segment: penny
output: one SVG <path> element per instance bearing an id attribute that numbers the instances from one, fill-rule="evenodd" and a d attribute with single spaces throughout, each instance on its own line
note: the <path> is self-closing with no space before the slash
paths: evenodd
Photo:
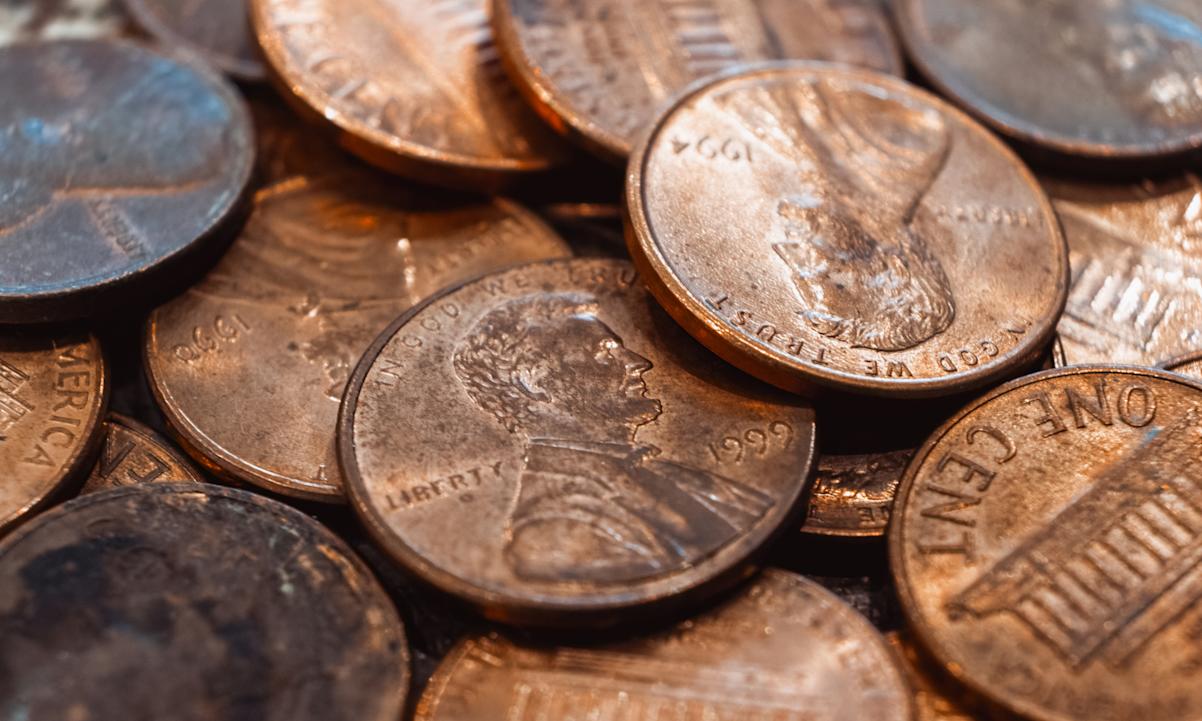
<path id="1" fill-rule="evenodd" d="M 22 41 L 34 41 L 64 39 L 84 39 L 117 37 L 127 34 L 129 29 L 125 17 L 115 0 L 2 0 L 0 4 L 0 47 Z"/>
<path id="2" fill-rule="evenodd" d="M 433 193 L 368 176 L 344 175 L 321 179 L 297 178 L 260 191 L 247 226 L 217 266 L 199 283 L 150 314 L 146 336 L 146 360 L 151 386 L 171 426 L 198 461 L 222 475 L 290 496 L 339 503 L 345 498 L 333 442 L 339 402 L 352 368 L 380 330 L 403 311 L 444 286 L 515 263 L 570 254 L 563 241 L 531 213 L 510 202 L 469 199 Z"/>
<path id="3" fill-rule="evenodd" d="M 953 688 L 942 672 L 913 643 L 907 634 L 895 632 L 885 635 L 895 654 L 913 693 L 915 721 L 979 721 L 985 717 L 976 713 L 961 697 L 964 693 Z"/>
<path id="4" fill-rule="evenodd" d="M 504 74 L 488 28 L 486 0 L 435 0 L 403 3 L 368 0 L 250 0 L 252 22 L 271 72 L 298 108 L 335 126 L 341 143 L 368 162 L 430 183 L 492 187 L 530 173 L 547 170 L 567 158 L 558 138 L 525 105 Z"/>
<path id="5" fill-rule="evenodd" d="M 312 125 L 305 122 L 289 109 L 275 92 L 264 86 L 246 89 L 245 94 L 253 119 L 257 144 L 256 158 L 259 176 L 266 186 L 298 176 L 319 177 L 354 170 L 358 164 L 353 157 L 341 150 L 328 136 Z"/>
<path id="6" fill-rule="evenodd" d="M 605 158 L 624 163 L 639 136 L 676 93 L 698 78 L 750 61 L 797 58 L 849 63 L 901 75 L 903 62 L 884 10 L 876 0 L 609 0 L 583 4 L 568 0 L 493 0 L 492 23 L 501 55 L 518 89 L 551 125 Z"/>
<path id="7" fill-rule="evenodd" d="M 1202 348 L 1202 189 L 1202 182 L 1192 175 L 1166 181 L 1121 185 L 1045 180 L 1069 244 L 1072 273 L 1066 309 L 1058 327 L 1065 364 L 1102 362 L 1158 366 Z"/>
<path id="8" fill-rule="evenodd" d="M 108 372 L 99 343 L 92 337 L 21 334 L 10 332 L 0 337 L 0 535 L 27 519 L 79 481 L 100 439 L 101 424 L 109 391 Z"/>
<path id="9" fill-rule="evenodd" d="M 142 28 L 164 46 L 194 54 L 221 71 L 240 80 L 255 81 L 264 79 L 265 73 L 255 41 L 249 27 L 247 0 L 123 0 L 126 9 Z"/>
<path id="10" fill-rule="evenodd" d="M 1014 381 L 976 400 L 939 430 L 915 456 L 902 481 L 889 534 L 890 559 L 902 606 L 919 640 L 943 666 L 974 690 L 1026 718 L 1044 721 L 1202 720 L 1199 640 L 1202 634 L 1202 412 L 1202 385 L 1170 372 L 1123 366 L 1083 366 L 1044 372 Z"/>
<path id="11" fill-rule="evenodd" d="M 388 553 L 423 579 L 506 622 L 546 626 L 607 624 L 635 608 L 650 611 L 679 605 L 733 583 L 755 554 L 793 519 L 815 455 L 813 409 L 735 372 L 688 339 L 652 302 L 629 263 L 605 258 L 540 262 L 485 277 L 430 299 L 385 329 L 357 367 L 343 401 L 338 430 L 340 459 L 355 510 Z"/>
<path id="12" fill-rule="evenodd" d="M 9 88 L 0 113 L 0 243 L 5 247 L 5 262 L 0 265 L 0 322 L 32 322 L 76 317 L 112 309 L 116 300 L 164 282 L 173 271 L 182 271 L 213 247 L 214 229 L 235 211 L 253 167 L 253 135 L 246 109 L 233 88 L 205 69 L 159 55 L 136 44 L 110 41 L 63 41 L 0 47 L 0 87 Z"/>
<path id="13" fill-rule="evenodd" d="M 1202 353 L 1194 353 L 1173 360 L 1164 365 L 1165 369 L 1197 379 L 1202 379 Z"/>
<path id="14" fill-rule="evenodd" d="M 1062 153 L 1098 159 L 1135 159 L 1160 158 L 1202 148 L 1202 6 L 1191 0 L 1114 0 L 1102 3 L 1091 0 L 1000 0 L 984 3 L 969 0 L 904 0 L 896 3 L 895 14 L 908 53 L 921 72 L 944 93 L 1001 132 L 1019 140 Z"/>
<path id="15" fill-rule="evenodd" d="M 900 450 L 880 453 L 856 454 L 823 454 L 819 457 L 807 514 L 801 531 L 818 535 L 870 538 L 884 536 L 897 488 L 913 450 Z"/>
<path id="16" fill-rule="evenodd" d="M 148 484 L 85 495 L 47 513 L 0 544 L 0 667 L 5 671 L 0 713 L 29 721 L 124 719 L 171 719 L 175 721 L 395 721 L 401 717 L 409 682 L 405 633 L 394 607 L 362 562 L 333 534 L 295 509 L 252 494 L 205 484 Z"/>
<path id="17" fill-rule="evenodd" d="M 692 88 L 659 120 L 631 158 L 626 189 L 631 225 L 627 235 L 631 252 L 652 292 L 678 322 L 709 348 L 737 366 L 787 390 L 810 393 L 825 389 L 898 397 L 928 397 L 961 392 L 996 381 L 1035 363 L 1049 341 L 1064 303 L 1068 275 L 1067 252 L 1054 212 L 1037 182 L 1007 147 L 961 112 L 901 80 L 873 72 L 823 64 L 781 63 L 719 76 Z"/>
<path id="18" fill-rule="evenodd" d="M 802 721 L 901 721 L 911 719 L 909 691 L 884 639 L 865 619 L 830 592 L 800 576 L 771 569 L 728 602 L 674 628 L 640 639 L 581 647 L 520 645 L 494 632 L 461 642 L 442 663 L 417 707 L 416 721 L 540 721 L 544 719 L 684 719 Z"/>
<path id="19" fill-rule="evenodd" d="M 80 493 L 85 494 L 134 484 L 203 482 L 204 478 L 164 439 L 151 429 L 131 418 L 111 412 L 103 425 L 103 439 L 98 459 Z"/>

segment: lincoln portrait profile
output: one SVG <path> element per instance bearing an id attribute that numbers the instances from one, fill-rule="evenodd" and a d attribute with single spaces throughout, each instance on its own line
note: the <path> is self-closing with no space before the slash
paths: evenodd
<path id="1" fill-rule="evenodd" d="M 523 442 L 523 465 L 514 504 L 507 521 L 504 560 L 517 576 L 533 580 L 624 582 L 675 570 L 718 550 L 765 513 L 773 501 L 758 490 L 706 470 L 660 458 L 660 449 L 635 443 L 636 431 L 661 415 L 661 402 L 650 397 L 643 375 L 653 367 L 647 359 L 626 347 L 620 337 L 598 318 L 591 297 L 572 294 L 552 294 L 514 300 L 482 317 L 453 354 L 453 368 L 473 401 Z"/>

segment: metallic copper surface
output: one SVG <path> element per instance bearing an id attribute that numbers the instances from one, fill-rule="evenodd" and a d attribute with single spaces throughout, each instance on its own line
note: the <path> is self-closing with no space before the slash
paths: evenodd
<path id="1" fill-rule="evenodd" d="M 1202 718 L 1202 689 L 1199 685 L 1202 596 L 1202 384 L 1169 372 L 1120 366 L 1084 366 L 1039 373 L 1007 384 L 974 402 L 940 429 L 917 454 L 903 478 L 890 528 L 890 559 L 902 606 L 918 639 L 950 673 L 988 698 L 1028 718 L 1043 721 L 1194 721 Z"/>
<path id="2" fill-rule="evenodd" d="M 103 425 L 104 436 L 97 461 L 79 494 L 85 494 L 129 485 L 147 483 L 165 483 L 204 482 L 203 478 L 190 462 L 154 431 L 134 419 L 111 412 Z"/>
<path id="3" fill-rule="evenodd" d="M 732 583 L 756 552 L 794 520 L 814 456 L 813 409 L 739 374 L 690 341 L 657 307 L 625 260 L 577 259 L 533 264 L 488 276 L 433 298 L 392 324 L 364 356 L 347 389 L 339 419 L 339 452 L 354 507 L 375 537 L 398 561 L 431 583 L 508 622 L 548 626 L 610 623 L 623 613 L 678 605 Z"/>
<path id="4" fill-rule="evenodd" d="M 403 311 L 443 287 L 515 263 L 570 254 L 564 242 L 535 216 L 513 203 L 435 194 L 363 174 L 323 179 L 286 181 L 258 193 L 250 222 L 222 260 L 204 280 L 150 314 L 146 336 L 146 365 L 153 391 L 174 430 L 198 461 L 219 473 L 286 495 L 338 503 L 344 498 L 333 442 L 339 402 L 352 368 L 376 335 Z"/>
<path id="5" fill-rule="evenodd" d="M 428 182 L 490 186 L 559 164 L 566 156 L 560 141 L 525 105 L 502 71 L 488 25 L 486 0 L 429 0 L 403 3 L 380 0 L 251 0 L 251 19 L 272 73 L 300 108 L 336 126 L 341 144 L 373 164 Z"/>
<path id="6" fill-rule="evenodd" d="M 876 0 L 611 0 L 583 3 L 568 0 L 493 0 L 492 24 L 507 71 L 533 107 L 556 129 L 610 160 L 624 163 L 637 139 L 674 95 L 692 81 L 743 62 L 796 58 L 849 63 L 901 75 L 903 67 L 900 51 L 883 8 Z"/>
<path id="7" fill-rule="evenodd" d="M 1192 175 L 1170 181 L 1107 185 L 1045 180 L 1069 244 L 1072 278 L 1065 313 L 1058 326 L 1065 365 L 1102 362 L 1157 366 L 1202 348 L 1202 182 Z"/>
<path id="8" fill-rule="evenodd" d="M 1068 273 L 1067 251 L 1050 204 L 1037 182 L 1008 148 L 966 116 L 940 100 L 900 80 L 873 72 L 823 64 L 781 63 L 717 77 L 693 87 L 658 122 L 631 158 L 627 186 L 630 250 L 652 292 L 678 322 L 712 350 L 743 369 L 785 389 L 811 394 L 821 388 L 897 397 L 927 397 L 962 392 L 1011 375 L 1036 362 L 1050 339 L 1065 299 Z"/>
<path id="9" fill-rule="evenodd" d="M 927 658 L 905 633 L 894 632 L 887 634 L 886 638 L 896 654 L 913 694 L 915 715 L 913 721 L 982 721 L 987 717 L 979 713 L 960 698 L 965 693 L 949 681 L 930 658 Z"/>
<path id="10" fill-rule="evenodd" d="M 1164 365 L 1165 369 L 1197 379 L 1202 379 L 1202 352 L 1197 352 L 1173 360 Z"/>
<path id="11" fill-rule="evenodd" d="M 247 0 L 123 0 L 126 9 L 142 28 L 165 47 L 194 54 L 223 72 L 237 79 L 252 81 L 265 79 L 265 72 L 258 48 L 249 27 Z"/>
<path id="12" fill-rule="evenodd" d="M 81 477 L 101 437 L 102 420 L 109 390 L 108 371 L 97 339 L 85 336 L 21 335 L 10 331 L 0 338 L 0 536 L 35 513 Z"/>
<path id="13" fill-rule="evenodd" d="M 901 450 L 880 453 L 858 454 L 823 454 L 819 457 L 807 512 L 802 532 L 819 535 L 872 538 L 883 536 L 887 527 L 897 487 L 914 450 Z"/>
<path id="14" fill-rule="evenodd" d="M 1202 148 L 1202 7 L 1193 0 L 927 0 L 897 0 L 894 10 L 902 37 L 916 66 L 943 92 L 1006 135 L 1062 153 L 1088 157 L 1136 159 L 1171 155 Z"/>
<path id="15" fill-rule="evenodd" d="M 130 28 L 117 0 L 0 0 L 0 46 L 22 41 L 40 41 L 44 40 L 112 38 L 128 34 Z"/>
<path id="16" fill-rule="evenodd" d="M 0 543 L 0 663 L 3 670 L 0 715 L 24 721 L 109 721 L 123 719 L 199 721 L 399 721 L 407 692 L 408 658 L 404 629 L 391 602 L 367 569 L 338 538 L 310 518 L 282 504 L 252 494 L 205 484 L 147 484 L 88 494 L 47 513 Z"/>
<path id="17" fill-rule="evenodd" d="M 909 691 L 883 638 L 860 615 L 828 591 L 801 576 L 773 570 L 763 574 L 738 595 L 706 613 L 669 630 L 640 639 L 589 647 L 544 647 L 519 645 L 495 633 L 463 641 L 445 660 L 418 705 L 415 721 L 582 721 L 586 719 L 634 721 L 760 721 L 906 721 L 911 720 Z"/>
<path id="18" fill-rule="evenodd" d="M 106 300 L 156 283 L 204 251 L 216 227 L 233 213 L 252 174 L 254 148 L 249 117 L 235 90 L 211 72 L 130 43 L 106 41 L 65 41 L 0 47 L 0 86 L 6 89 L 0 108 L 0 240 L 5 259 L 0 265 L 0 322 L 30 322 L 76 317 L 109 310 Z"/>

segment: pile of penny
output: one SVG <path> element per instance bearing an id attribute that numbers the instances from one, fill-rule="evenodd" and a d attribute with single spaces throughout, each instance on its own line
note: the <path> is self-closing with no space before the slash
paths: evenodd
<path id="1" fill-rule="evenodd" d="M 1202 721 L 1202 179 L 1202 6 L 1195 0 L 0 0 L 0 720 L 25 721 Z"/>

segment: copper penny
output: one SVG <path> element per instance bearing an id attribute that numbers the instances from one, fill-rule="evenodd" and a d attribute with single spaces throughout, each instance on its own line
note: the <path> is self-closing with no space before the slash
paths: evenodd
<path id="1" fill-rule="evenodd" d="M 203 478 L 185 458 L 157 433 L 134 419 L 111 412 L 103 425 L 104 436 L 98 458 L 80 493 L 85 494 L 134 484 L 204 482 Z"/>
<path id="2" fill-rule="evenodd" d="M 596 646 L 556 647 L 520 645 L 496 633 L 462 641 L 443 662 L 418 705 L 416 721 L 578 721 L 588 719 L 754 721 L 902 721 L 911 720 L 909 691 L 884 639 L 862 616 L 818 584 L 788 572 L 769 570 L 734 598 L 694 619 L 648 637 Z"/>
<path id="3" fill-rule="evenodd" d="M 894 632 L 885 636 L 893 649 L 913 693 L 915 721 L 981 721 L 986 718 L 962 698 L 963 691 L 953 686 L 934 662 L 917 648 L 907 634 Z"/>
<path id="4" fill-rule="evenodd" d="M 1007 0 L 901 0 L 895 3 L 895 13 L 904 42 L 918 68 L 943 92 L 1006 135 L 1062 153 L 1104 159 L 1133 159 L 1167 156 L 1202 148 L 1202 6 L 1192 0 Z"/>
<path id="5" fill-rule="evenodd" d="M 870 538 L 883 536 L 887 527 L 897 487 L 913 451 L 909 449 L 877 453 L 857 454 L 823 454 L 819 456 L 807 513 L 802 531 L 815 535 Z"/>
<path id="6" fill-rule="evenodd" d="M 47 513 L 0 543 L 0 668 L 4 682 L 0 714 L 25 721 L 97 721 L 113 719 L 169 719 L 175 721 L 398 721 L 407 695 L 408 663 L 404 629 L 391 602 L 367 569 L 336 536 L 302 513 L 269 499 L 208 484 L 148 484 L 85 495 Z"/>
<path id="7" fill-rule="evenodd" d="M 406 309 L 444 286 L 515 263 L 570 254 L 563 241 L 531 213 L 511 203 L 444 196 L 367 176 L 347 176 L 286 181 L 258 193 L 249 223 L 223 259 L 203 281 L 150 314 L 146 337 L 146 365 L 153 390 L 170 424 L 199 461 L 217 472 L 279 493 L 318 501 L 339 502 L 344 498 L 333 442 L 339 402 L 353 366 L 381 329 Z"/>
<path id="8" fill-rule="evenodd" d="M 725 585 L 794 517 L 814 456 L 814 411 L 734 371 L 688 339 L 656 307 L 625 260 L 576 259 L 532 264 L 476 280 L 426 302 L 391 325 L 364 356 L 348 387 L 339 420 L 339 452 L 354 506 L 373 534 L 396 559 L 435 586 L 466 599 L 497 619 L 533 625 L 603 624 L 634 608 L 674 605 Z"/>
<path id="9" fill-rule="evenodd" d="M 1202 652 L 1202 417 L 1202 385 L 1170 372 L 1121 366 L 1083 366 L 1043 372 L 1012 382 L 975 401 L 933 435 L 911 462 L 900 487 L 889 539 L 892 570 L 904 611 L 923 645 L 958 678 L 988 698 L 1028 718 L 1043 721 L 1196 721 L 1202 718 Z"/>
<path id="10" fill-rule="evenodd" d="M 0 46 L 22 41 L 39 41 L 63 39 L 85 39 L 117 37 L 128 34 L 129 26 L 117 0 L 1 0 L 0 5 Z"/>
<path id="11" fill-rule="evenodd" d="M 1045 182 L 1063 226 L 1070 250 L 1072 276 L 1066 309 L 1058 328 L 1065 364 L 1105 362 L 1157 366 L 1202 348 L 1202 182 L 1190 175 L 1176 180 L 1125 185 L 1053 181 Z"/>
<path id="12" fill-rule="evenodd" d="M 609 159 L 624 163 L 639 136 L 676 93 L 695 80 L 743 62 L 795 58 L 844 62 L 901 75 L 902 59 L 885 12 L 876 0 L 607 0 L 585 3 L 568 0 L 493 0 L 492 22 L 497 42 L 510 75 L 533 107 L 555 128 Z"/>
<path id="13" fill-rule="evenodd" d="M 656 124 L 631 158 L 626 191 L 630 217 L 629 248 L 652 292 L 678 322 L 712 350 L 743 369 L 785 389 L 811 394 L 821 388 L 897 397 L 927 397 L 962 392 L 1000 379 L 1035 363 L 1049 341 L 1065 299 L 1068 271 L 1066 248 L 1050 204 L 1034 178 L 1000 141 L 948 104 L 900 80 L 873 72 L 825 64 L 777 63 L 713 78 L 693 87 Z"/>
<path id="14" fill-rule="evenodd" d="M 164 46 L 196 55 L 226 74 L 241 80 L 254 81 L 264 79 L 265 73 L 257 46 L 249 27 L 247 0 L 123 0 L 126 9 L 142 28 Z"/>
<path id="15" fill-rule="evenodd" d="M 1168 370 L 1197 379 L 1202 379 L 1202 353 L 1193 353 L 1173 360 L 1163 365 Z"/>
<path id="16" fill-rule="evenodd" d="M 0 49 L 0 87 L 9 89 L 0 108 L 0 239 L 6 258 L 0 266 L 0 322 L 31 322 L 82 316 L 104 310 L 125 293 L 164 281 L 172 271 L 181 271 L 212 244 L 214 229 L 234 212 L 252 173 L 254 149 L 249 116 L 235 90 L 211 72 L 130 43 L 108 41 L 65 41 L 22 44 Z"/>
<path id="17" fill-rule="evenodd" d="M 254 123 L 257 145 L 256 157 L 259 177 L 266 186 L 298 176 L 320 177 L 363 168 L 354 157 L 342 151 L 327 134 L 299 117 L 266 85 L 246 89 L 245 94 Z"/>
<path id="18" fill-rule="evenodd" d="M 108 372 L 99 343 L 89 336 L 24 335 L 10 332 L 0 338 L 0 535 L 17 525 L 79 481 L 99 441 L 109 388 Z"/>
<path id="19" fill-rule="evenodd" d="M 559 164 L 566 156 L 559 140 L 524 104 L 502 71 L 488 25 L 486 0 L 429 0 L 421 2 L 386 0 L 251 0 L 252 23 L 271 70 L 298 107 L 335 125 L 343 145 L 373 164 L 429 182 L 491 186 Z"/>

